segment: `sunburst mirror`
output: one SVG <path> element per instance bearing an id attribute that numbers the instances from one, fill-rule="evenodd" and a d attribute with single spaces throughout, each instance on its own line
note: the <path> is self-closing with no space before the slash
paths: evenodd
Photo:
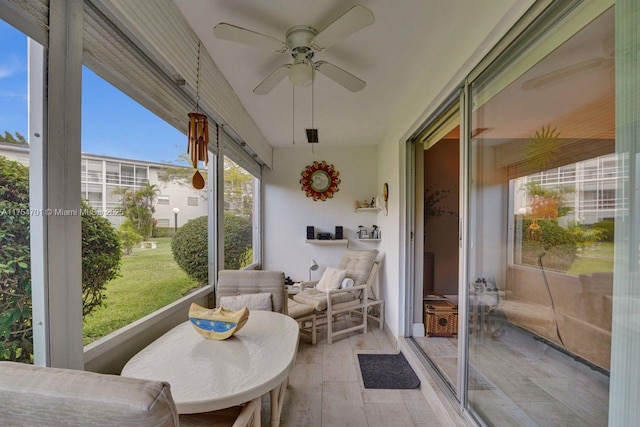
<path id="1" fill-rule="evenodd" d="M 328 164 L 324 161 L 320 162 L 314 161 L 313 164 L 307 166 L 301 173 L 302 178 L 300 180 L 302 190 L 305 191 L 307 197 L 311 197 L 315 201 L 319 200 L 324 201 L 328 198 L 333 198 L 333 194 L 339 191 L 338 185 L 342 182 L 339 177 L 339 172 L 335 169 L 333 164 Z"/>

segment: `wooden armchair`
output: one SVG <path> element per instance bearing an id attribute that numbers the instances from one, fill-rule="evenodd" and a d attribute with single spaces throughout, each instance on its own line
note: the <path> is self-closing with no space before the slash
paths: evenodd
<path id="1" fill-rule="evenodd" d="M 336 270 L 346 270 L 345 277 L 353 280 L 354 286 L 341 289 L 337 285 L 325 292 L 324 289 L 310 288 L 305 284 L 304 289 L 293 297 L 296 302 L 313 307 L 317 316 L 326 318 L 327 328 L 327 343 L 332 344 L 334 338 L 341 335 L 360 330 L 366 333 L 368 315 L 361 315 L 362 320 L 360 324 L 336 331 L 334 321 L 340 316 L 354 313 L 369 314 L 370 302 L 370 290 L 377 281 L 377 267 L 376 258 L 378 254 L 378 250 L 346 250 Z M 384 306 L 383 301 L 373 300 L 371 304 L 379 306 L 379 311 L 383 314 Z M 383 322 L 383 315 L 375 318 Z"/>

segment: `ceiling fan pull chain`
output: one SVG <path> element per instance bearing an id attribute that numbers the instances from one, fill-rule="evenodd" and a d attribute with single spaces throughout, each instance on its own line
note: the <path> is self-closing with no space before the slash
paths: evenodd
<path id="1" fill-rule="evenodd" d="M 295 86 L 292 86 L 293 90 L 292 91 L 292 135 L 293 145 L 295 145 Z"/>

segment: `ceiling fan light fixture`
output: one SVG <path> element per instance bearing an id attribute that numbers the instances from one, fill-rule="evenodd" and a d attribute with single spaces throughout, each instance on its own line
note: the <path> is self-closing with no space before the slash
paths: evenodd
<path id="1" fill-rule="evenodd" d="M 307 87 L 311 85 L 313 78 L 313 68 L 310 63 L 306 62 L 299 62 L 294 64 L 289 68 L 289 72 L 288 74 L 290 82 L 295 86 L 302 87 Z"/>

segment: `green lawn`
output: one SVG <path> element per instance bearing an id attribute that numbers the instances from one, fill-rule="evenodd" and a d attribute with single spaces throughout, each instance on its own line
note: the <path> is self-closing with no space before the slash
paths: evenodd
<path id="1" fill-rule="evenodd" d="M 104 306 L 98 307 L 84 319 L 84 345 L 94 341 L 182 297 L 190 290 L 199 285 L 187 276 L 174 261 L 170 246 L 171 238 L 151 239 L 157 242 L 157 249 L 134 249 L 132 256 L 123 256 L 121 267 L 121 277 L 108 283 L 105 291 L 106 299 Z"/>
<path id="2" fill-rule="evenodd" d="M 614 254 L 614 244 L 610 242 L 603 242 L 597 244 L 590 248 L 586 248 L 580 251 L 567 273 L 572 275 L 589 274 L 597 272 L 613 272 Z"/>

